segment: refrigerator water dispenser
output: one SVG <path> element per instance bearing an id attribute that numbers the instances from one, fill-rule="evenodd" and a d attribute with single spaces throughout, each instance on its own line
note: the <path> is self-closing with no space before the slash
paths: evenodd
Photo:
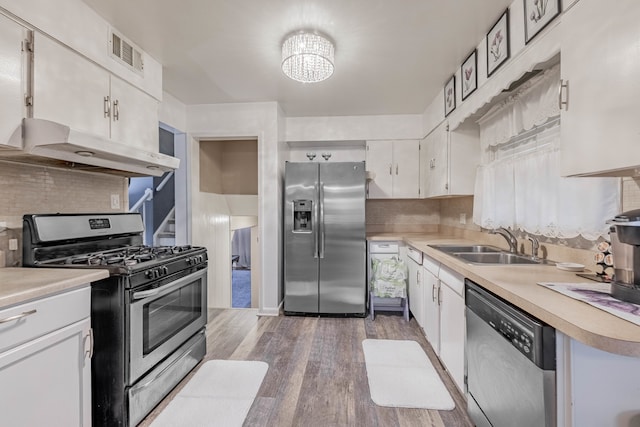
<path id="1" fill-rule="evenodd" d="M 294 217 L 293 226 L 293 232 L 312 232 L 312 200 L 293 200 L 293 213 Z"/>

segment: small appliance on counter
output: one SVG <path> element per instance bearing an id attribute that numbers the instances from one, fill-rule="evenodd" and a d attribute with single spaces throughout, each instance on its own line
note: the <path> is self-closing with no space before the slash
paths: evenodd
<path id="1" fill-rule="evenodd" d="M 608 222 L 612 225 L 610 232 L 612 251 L 614 272 L 614 276 L 611 286 L 611 295 L 618 299 L 636 304 L 640 304 L 640 209 L 621 213 Z"/>

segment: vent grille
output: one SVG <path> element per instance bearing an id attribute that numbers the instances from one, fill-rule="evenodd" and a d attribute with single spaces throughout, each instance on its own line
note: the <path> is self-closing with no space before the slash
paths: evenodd
<path id="1" fill-rule="evenodd" d="M 112 57 L 117 58 L 120 62 L 125 64 L 135 71 L 142 74 L 144 68 L 142 52 L 121 36 L 112 31 L 110 42 L 111 46 L 110 50 Z"/>

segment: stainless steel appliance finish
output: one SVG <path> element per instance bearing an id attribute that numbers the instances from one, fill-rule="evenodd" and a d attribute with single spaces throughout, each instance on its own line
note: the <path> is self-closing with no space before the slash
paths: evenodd
<path id="1" fill-rule="evenodd" d="M 555 333 L 554 329 L 495 296 L 467 279 L 465 283 L 467 345 L 467 395 L 469 415 L 478 426 L 507 427 L 515 426 L 522 427 L 556 426 L 555 357 Z"/>
<path id="2" fill-rule="evenodd" d="M 25 215 L 23 229 L 23 262 L 24 266 L 59 268 L 97 268 L 109 270 L 110 277 L 91 284 L 91 318 L 94 335 L 94 354 L 92 360 L 92 426 L 132 426 L 141 421 L 204 356 L 206 349 L 204 334 L 207 317 L 207 249 L 192 246 L 152 247 L 141 246 L 143 229 L 140 214 L 52 214 L 48 215 Z"/>
<path id="3" fill-rule="evenodd" d="M 365 226 L 365 168 L 363 162 L 289 163 L 285 167 L 284 212 L 284 314 L 339 314 L 366 315 L 366 249 Z"/>
<path id="4" fill-rule="evenodd" d="M 636 210 L 628 211 L 618 215 L 613 219 L 608 222 L 612 224 L 610 235 L 612 246 L 612 251 L 614 271 L 614 277 L 611 286 L 611 295 L 616 298 L 636 304 L 640 304 L 640 209 Z"/>

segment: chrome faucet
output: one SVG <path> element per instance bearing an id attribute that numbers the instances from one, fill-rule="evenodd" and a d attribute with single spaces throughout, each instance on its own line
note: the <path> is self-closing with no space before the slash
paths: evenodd
<path id="1" fill-rule="evenodd" d="M 511 253 L 518 254 L 518 243 L 516 237 L 507 229 L 503 227 L 499 227 L 501 228 L 493 229 L 489 230 L 489 234 L 498 234 L 504 237 L 507 241 L 509 245 L 509 250 Z"/>
<path id="2" fill-rule="evenodd" d="M 531 242 L 532 246 L 532 253 L 531 258 L 534 260 L 538 259 L 538 253 L 540 244 L 538 239 L 536 237 L 528 236 L 527 235 L 527 239 Z"/>

